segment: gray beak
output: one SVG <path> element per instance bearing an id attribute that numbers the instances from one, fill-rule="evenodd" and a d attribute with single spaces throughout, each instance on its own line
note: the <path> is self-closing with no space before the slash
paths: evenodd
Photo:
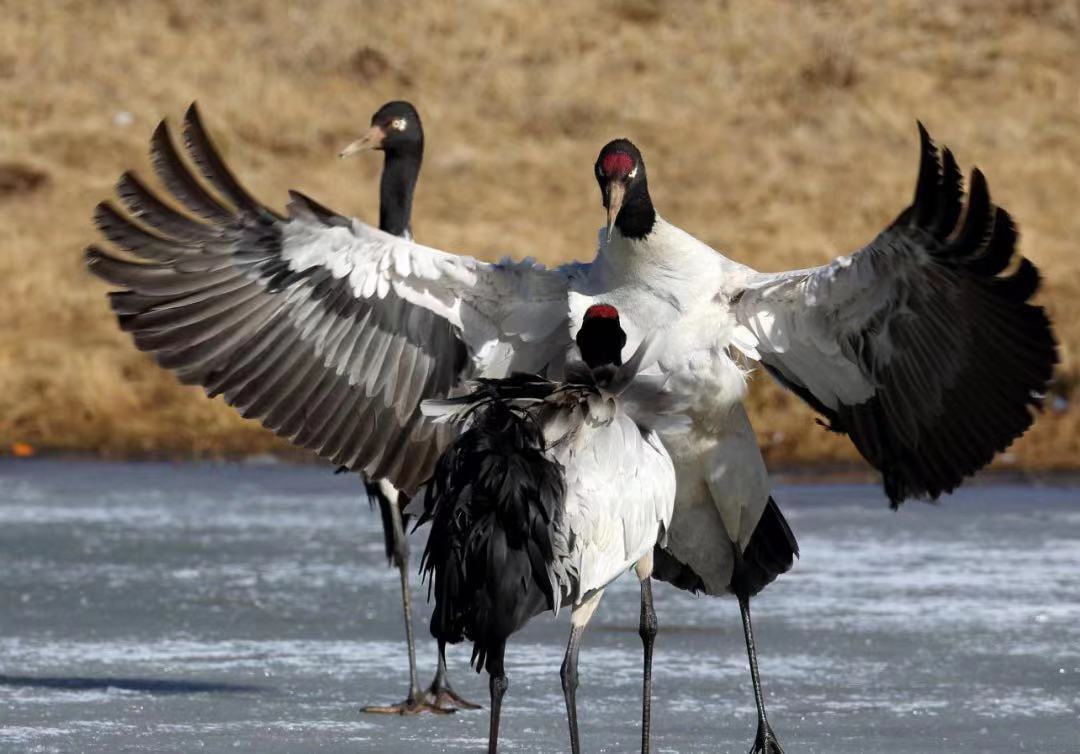
<path id="1" fill-rule="evenodd" d="M 626 187 L 625 183 L 621 181 L 613 181 L 609 183 L 607 208 L 607 215 L 606 238 L 610 239 L 612 229 L 622 206 L 625 197 Z"/>
<path id="2" fill-rule="evenodd" d="M 339 158 L 345 158 L 362 151 L 381 148 L 386 135 L 385 131 L 379 125 L 373 125 L 361 138 L 351 143 L 339 152 Z"/>

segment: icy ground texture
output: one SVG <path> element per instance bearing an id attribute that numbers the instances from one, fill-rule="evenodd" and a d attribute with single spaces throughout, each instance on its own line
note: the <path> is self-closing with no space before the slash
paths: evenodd
<path id="1" fill-rule="evenodd" d="M 386 569 L 376 515 L 369 511 L 356 480 L 316 468 L 149 464 L 131 465 L 34 461 L 0 463 L 0 751 L 136 751 L 377 752 L 478 751 L 486 737 L 486 710 L 443 718 L 407 719 L 359 715 L 362 704 L 395 701 L 404 694 L 405 664 L 396 573 Z M 891 514 L 878 488 L 867 486 L 781 486 L 775 493 L 801 543 L 803 559 L 753 604 L 773 726 L 790 753 L 1080 752 L 1080 489 L 1056 487 L 975 486 L 935 506 L 913 504 Z M 735 603 L 656 588 L 660 626 L 655 669 L 654 752 L 744 752 L 754 733 L 753 706 Z M 637 585 L 627 577 L 610 590 L 582 648 L 579 699 L 584 747 L 588 752 L 630 752 L 638 741 L 640 658 Z M 506 752 L 562 752 L 568 747 L 558 670 L 567 629 L 564 619 L 538 619 L 511 644 L 503 733 Z M 466 667 L 466 649 L 452 652 L 453 680 L 470 697 L 487 704 L 487 683 Z M 435 664 L 418 585 L 421 672 L 426 682 Z"/>

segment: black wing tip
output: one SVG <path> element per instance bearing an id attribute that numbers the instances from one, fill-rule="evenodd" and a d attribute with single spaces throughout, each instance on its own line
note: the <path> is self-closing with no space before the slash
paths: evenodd
<path id="1" fill-rule="evenodd" d="M 200 109 L 194 100 L 185 111 L 183 122 L 183 128 L 189 150 L 193 149 L 193 143 L 197 141 L 202 143 L 218 157 L 217 150 L 211 139 Z"/>
<path id="2" fill-rule="evenodd" d="M 189 149 L 191 148 L 192 134 L 208 139 L 198 108 L 193 102 L 185 112 L 183 119 L 183 127 Z"/>
<path id="3" fill-rule="evenodd" d="M 927 128 L 921 119 L 916 119 L 916 123 L 920 141 L 921 152 L 924 154 L 935 149 L 933 140 Z"/>
<path id="4" fill-rule="evenodd" d="M 120 270 L 127 266 L 139 266 L 134 263 L 119 259 L 113 256 L 96 244 L 91 244 L 86 247 L 83 254 L 84 263 L 88 271 L 96 277 L 110 284 L 123 287 L 126 283 L 120 274 Z"/>
<path id="5" fill-rule="evenodd" d="M 1001 287 L 1007 297 L 1019 303 L 1025 303 L 1034 296 L 1041 284 L 1042 277 L 1037 267 L 1028 258 L 1021 258 L 1020 262 L 1013 274 L 999 279 Z"/>
<path id="6" fill-rule="evenodd" d="M 136 170 L 128 169 L 121 173 L 114 187 L 115 192 L 122 198 L 126 195 L 135 192 L 157 198 L 156 193 L 150 188 L 148 183 Z"/>
<path id="7" fill-rule="evenodd" d="M 973 196 L 977 193 L 984 194 L 989 202 L 989 192 L 988 183 L 984 173 L 977 166 L 972 168 L 971 177 L 969 183 L 969 194 Z"/>
<path id="8" fill-rule="evenodd" d="M 129 169 L 122 172 L 114 186 L 114 190 L 118 196 L 123 197 L 135 191 L 142 193 L 151 193 L 144 180 L 139 177 L 138 173 L 134 170 Z"/>
<path id="9" fill-rule="evenodd" d="M 920 141 L 920 159 L 915 192 L 910 211 L 905 214 L 913 225 L 920 227 L 928 227 L 932 222 L 942 200 L 942 165 L 938 149 L 921 121 L 917 121 Z"/>
<path id="10" fill-rule="evenodd" d="M 285 220 L 282 215 L 266 206 L 255 198 L 244 186 L 229 167 L 206 127 L 197 102 L 193 101 L 185 113 L 183 125 L 184 141 L 189 158 L 193 160 L 213 189 L 242 213 L 250 213 L 268 221 Z"/>
<path id="11" fill-rule="evenodd" d="M 941 155 L 943 171 L 943 175 L 947 177 L 955 177 L 958 181 L 962 183 L 962 174 L 959 168 L 958 163 L 952 150 L 947 147 L 943 147 L 941 151 Z"/>
<path id="12" fill-rule="evenodd" d="M 167 118 L 162 118 L 152 133 L 151 138 L 151 146 L 153 151 L 160 143 L 166 141 L 171 141 L 171 130 Z"/>
<path id="13" fill-rule="evenodd" d="M 989 215 L 995 208 L 991 202 L 988 182 L 984 174 L 978 167 L 974 167 L 971 172 L 968 184 L 967 216 L 965 220 L 965 227 L 972 223 L 985 223 L 989 221 Z M 960 229 L 962 236 L 964 229 Z"/>
<path id="14" fill-rule="evenodd" d="M 951 150 L 946 147 L 941 150 L 940 200 L 938 209 L 932 225 L 931 232 L 936 238 L 946 238 L 956 226 L 963 208 L 964 184 L 963 175 Z"/>
<path id="15" fill-rule="evenodd" d="M 1001 208 L 996 208 L 988 239 L 983 248 L 968 260 L 965 266 L 973 273 L 982 277 L 992 278 L 1003 272 L 1008 266 L 1016 254 L 1019 235 L 1016 226 L 1009 213 Z"/>
<path id="16" fill-rule="evenodd" d="M 124 260 L 114 256 L 97 244 L 90 244 L 85 247 L 83 255 L 87 265 L 93 267 L 110 264 L 120 264 L 138 266 L 142 266 L 137 263 Z"/>
<path id="17" fill-rule="evenodd" d="M 92 214 L 93 221 L 97 230 L 103 233 L 106 231 L 106 226 L 110 217 L 116 215 L 117 211 L 111 199 L 106 199 L 100 201 L 96 204 Z"/>
<path id="18" fill-rule="evenodd" d="M 83 254 L 84 264 L 93 271 L 94 266 L 101 262 L 101 258 L 108 256 L 101 248 L 94 244 L 89 244 L 84 249 Z"/>
<path id="19" fill-rule="evenodd" d="M 948 147 L 938 148 L 921 120 L 916 120 L 919 136 L 920 160 L 914 198 L 910 207 L 897 220 L 928 232 L 942 243 L 955 236 L 945 247 L 946 254 L 955 255 L 971 255 L 989 232 L 988 226 L 996 209 L 991 203 L 986 177 L 977 167 L 972 170 L 966 199 L 966 213 L 961 212 L 965 207 L 962 175 L 954 155 Z M 964 214 L 964 224 L 957 229 L 960 214 Z"/>
<path id="20" fill-rule="evenodd" d="M 978 277 L 993 278 L 1004 270 L 1015 255 L 1019 233 L 1016 223 L 1008 212 L 992 203 L 988 181 L 982 170 L 975 166 L 971 171 L 965 198 L 963 177 L 953 153 L 948 147 L 937 148 L 922 122 L 917 121 L 920 138 L 921 160 L 914 201 L 898 220 L 930 234 L 938 242 L 929 245 L 928 250 L 932 255 L 950 260 Z"/>
<path id="21" fill-rule="evenodd" d="M 999 232 L 1010 235 L 1014 238 L 1013 245 L 1019 240 L 1019 229 L 1015 221 L 1010 212 L 1001 207 L 996 207 L 995 220 L 996 227 L 995 232 Z"/>

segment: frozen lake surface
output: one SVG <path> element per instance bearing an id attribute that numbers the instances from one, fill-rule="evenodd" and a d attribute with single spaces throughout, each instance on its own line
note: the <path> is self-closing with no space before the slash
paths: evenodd
<path id="1" fill-rule="evenodd" d="M 362 704 L 395 701 L 404 695 L 406 665 L 396 572 L 386 568 L 376 514 L 369 511 L 356 480 L 318 468 L 27 461 L 0 461 L 0 752 L 232 751 L 405 753 L 479 751 L 486 741 L 487 710 L 436 718 L 379 717 L 358 713 Z M 1080 488 L 998 485 L 970 487 L 935 507 L 912 503 L 893 515 L 878 487 L 862 485 L 788 486 L 775 490 L 802 548 L 803 559 L 753 603 L 764 681 L 774 727 L 788 753 L 1080 752 Z M 654 752 L 746 752 L 754 734 L 753 704 L 736 604 L 731 599 L 695 598 L 660 584 L 655 591 L 660 627 L 655 659 Z M 579 702 L 584 749 L 589 752 L 632 752 L 638 745 L 640 654 L 637 584 L 631 576 L 611 588 L 584 641 Z M 568 750 L 558 669 L 568 629 L 565 616 L 538 618 L 510 644 L 502 733 L 506 752 L 552 752 Z M 468 669 L 466 648 L 451 652 L 453 679 L 460 691 L 487 706 L 487 680 Z M 428 639 L 423 590 L 416 584 L 422 681 L 434 670 L 434 647 Z M 414 562 L 423 541 L 413 538 Z"/>

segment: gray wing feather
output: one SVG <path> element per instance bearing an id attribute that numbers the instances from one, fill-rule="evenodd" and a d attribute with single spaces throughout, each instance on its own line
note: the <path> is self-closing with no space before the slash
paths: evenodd
<path id="1" fill-rule="evenodd" d="M 207 136 L 194 107 L 185 118 L 184 133 L 189 156 L 208 186 L 194 175 L 176 149 L 165 123 L 154 132 L 151 154 L 156 173 L 172 197 L 192 215 L 174 209 L 129 173 L 117 183 L 121 206 L 102 202 L 94 216 L 107 241 L 139 257 L 146 263 L 127 261 L 93 246 L 86 251 L 91 272 L 122 289 L 109 297 L 122 329 L 132 333 L 136 344 L 186 383 L 203 385 L 209 395 L 221 395 L 245 417 L 254 418 L 284 437 L 346 467 L 389 479 L 402 490 L 414 490 L 428 474 L 434 458 L 451 434 L 422 420 L 418 407 L 422 398 L 446 395 L 469 365 L 465 346 L 452 325 L 437 314 L 404 300 L 388 286 L 381 297 L 359 299 L 347 278 L 335 277 L 321 265 L 294 270 L 285 256 L 285 227 L 303 220 L 319 227 L 348 227 L 351 222 L 310 201 L 294 201 L 292 218 L 284 218 L 255 201 L 229 172 Z"/>

